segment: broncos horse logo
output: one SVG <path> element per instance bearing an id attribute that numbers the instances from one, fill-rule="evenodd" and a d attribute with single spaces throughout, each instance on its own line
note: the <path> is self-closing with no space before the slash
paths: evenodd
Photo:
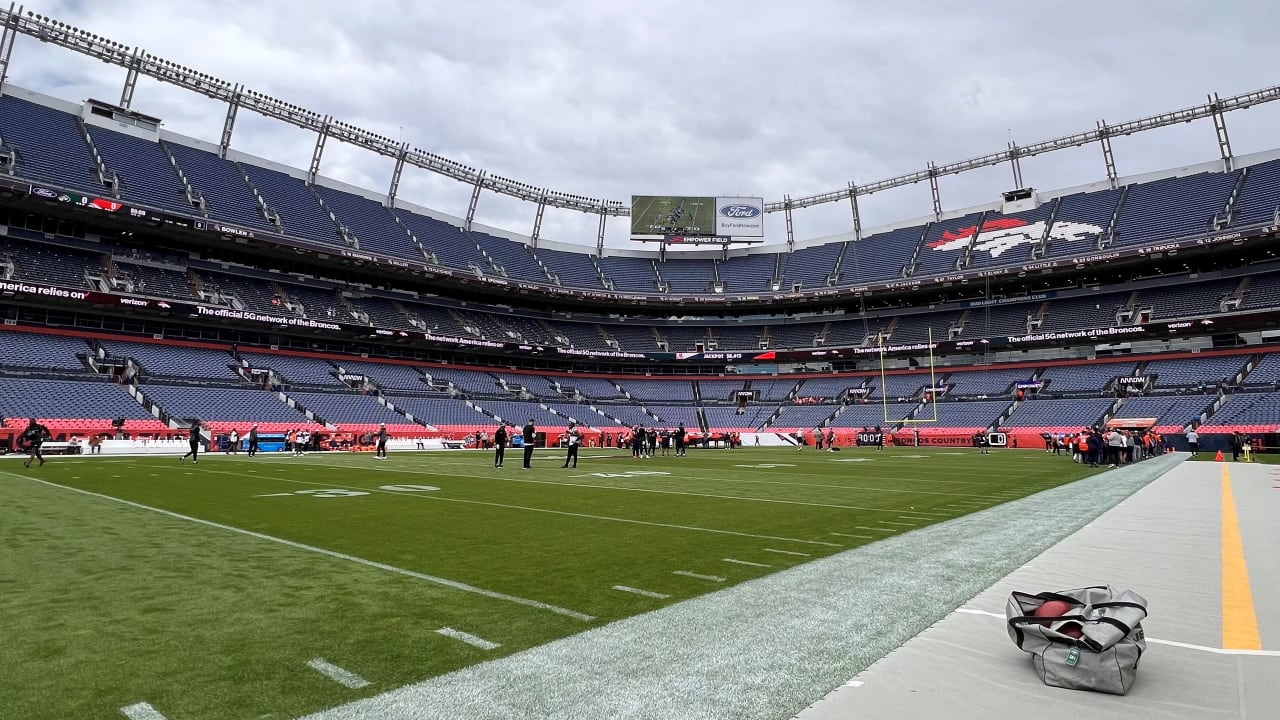
<path id="1" fill-rule="evenodd" d="M 988 252 L 994 257 L 998 257 L 1012 248 L 1037 243 L 1045 236 L 1046 221 L 1031 222 L 1011 217 L 994 219 L 983 223 L 980 230 L 975 226 L 969 226 L 953 231 L 944 231 L 941 239 L 926 244 L 931 249 L 945 251 L 962 249 L 972 242 L 974 251 Z M 1054 223 L 1048 232 L 1050 241 L 1077 242 L 1097 237 L 1104 229 L 1093 224 L 1059 220 Z"/>

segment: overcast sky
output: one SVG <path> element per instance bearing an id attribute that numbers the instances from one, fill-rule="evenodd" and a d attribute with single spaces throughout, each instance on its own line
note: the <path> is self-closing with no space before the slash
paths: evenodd
<path id="1" fill-rule="evenodd" d="M 627 201 L 632 194 L 760 195 L 771 201 L 873 181 L 1005 148 L 1010 136 L 1023 144 L 1092 128 L 1098 118 L 1116 122 L 1201 103 L 1210 90 L 1226 96 L 1275 84 L 1280 3 L 1264 0 L 1162 0 L 1023 2 L 903 0 L 897 2 L 718 0 L 559 0 L 340 2 L 329 0 L 183 0 L 51 0 L 28 3 L 26 8 L 187 66 L 499 175 L 569 193 Z M 70 100 L 119 100 L 125 72 L 23 36 L 13 54 L 9 82 Z M 1203 122 L 1114 141 L 1121 175 L 1176 167 L 1217 158 L 1212 124 Z M 134 109 L 161 117 L 169 130 L 217 142 L 226 108 L 145 78 L 134 95 Z M 233 147 L 304 169 L 310 161 L 314 135 L 242 112 Z M 1024 184 L 1051 190 L 1106 178 L 1097 145 L 1023 161 Z M 385 193 L 393 161 L 330 142 L 321 174 Z M 1280 147 L 1280 102 L 1227 117 L 1236 155 Z M 402 181 L 400 197 L 456 215 L 465 214 L 470 189 L 412 167 Z M 944 210 L 988 202 L 1013 184 L 1005 166 L 941 180 Z M 927 184 L 863 199 L 864 227 L 918 217 L 932 211 Z M 527 234 L 532 227 L 535 206 L 487 193 L 480 204 L 477 220 Z M 841 203 L 795 213 L 797 240 L 849 231 L 849 205 Z M 543 238 L 594 245 L 596 217 L 548 209 Z M 770 242 L 786 240 L 780 214 L 765 226 Z M 609 245 L 625 245 L 626 221 L 610 224 Z"/>

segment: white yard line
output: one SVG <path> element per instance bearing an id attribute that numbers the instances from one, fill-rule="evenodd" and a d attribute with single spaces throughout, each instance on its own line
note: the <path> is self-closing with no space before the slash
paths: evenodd
<path id="1" fill-rule="evenodd" d="M 804 557 L 812 557 L 812 555 L 808 553 L 797 552 L 770 548 L 765 548 L 764 551 L 779 554 Z"/>
<path id="2" fill-rule="evenodd" d="M 678 570 L 671 574 L 719 583 L 725 582 L 725 578 L 712 575 L 708 575 L 700 574 L 688 571 Z"/>
<path id="3" fill-rule="evenodd" d="M 16 474 L 0 472 L 0 474 L 86 495 L 178 519 L 251 537 L 399 574 L 442 586 L 503 601 L 548 611 L 587 622 L 594 620 L 594 616 L 549 604 L 481 588 L 450 579 L 430 575 L 290 540 L 194 517 L 95 492 Z"/>
<path id="4" fill-rule="evenodd" d="M 453 629 L 453 628 L 446 627 L 436 630 L 438 634 L 455 639 L 484 650 L 492 650 L 502 646 L 498 643 L 492 642 L 471 634 Z"/>
<path id="5" fill-rule="evenodd" d="M 839 543 L 774 536 L 674 524 L 597 515 L 484 501 L 445 497 L 438 494 L 392 491 L 362 486 L 334 484 L 297 480 L 273 476 L 271 480 L 305 485 L 358 490 L 367 492 L 448 502 L 486 506 L 611 522 L 617 522 L 640 525 L 752 538 L 834 547 L 842 547 Z M 222 471 L 208 471 L 210 472 L 242 477 L 237 473 Z"/>
<path id="6" fill-rule="evenodd" d="M 139 703 L 121 708 L 119 711 L 131 720 L 166 720 L 164 715 L 162 714 L 147 702 L 139 702 Z"/>
<path id="7" fill-rule="evenodd" d="M 874 536 L 855 534 L 853 534 L 834 532 L 829 533 L 834 536 L 851 538 L 866 539 L 874 539 Z"/>
<path id="8" fill-rule="evenodd" d="M 728 563 L 756 567 L 769 568 L 773 566 L 766 564 L 740 560 L 731 558 L 724 558 L 723 561 Z"/>
<path id="9" fill-rule="evenodd" d="M 645 590 L 627 586 L 616 585 L 611 588 L 620 591 L 657 599 L 666 599 L 670 597 L 670 595 L 652 591 Z"/>
<path id="10" fill-rule="evenodd" d="M 307 665 L 334 681 L 350 689 L 358 689 L 371 685 L 368 681 L 356 674 L 333 664 L 321 658 L 313 658 L 307 662 Z"/>

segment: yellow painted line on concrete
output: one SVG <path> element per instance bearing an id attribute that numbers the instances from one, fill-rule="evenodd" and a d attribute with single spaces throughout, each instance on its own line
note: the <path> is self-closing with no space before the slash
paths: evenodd
<path id="1" fill-rule="evenodd" d="M 1222 523 L 1222 644 L 1223 649 L 1258 650 L 1262 648 L 1258 627 L 1228 466 L 1224 463 L 1221 467 Z"/>

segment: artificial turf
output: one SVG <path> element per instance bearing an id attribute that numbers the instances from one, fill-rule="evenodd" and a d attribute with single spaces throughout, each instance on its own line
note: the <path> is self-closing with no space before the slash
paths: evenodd
<path id="1" fill-rule="evenodd" d="M 394 454 L 387 462 L 356 454 L 206 458 L 196 467 L 168 458 L 55 459 L 38 470 L 0 463 L 6 501 L 0 506 L 0 616 L 6 619 L 0 650 L 0 718 L 110 717 L 132 703 L 147 701 L 167 718 L 291 718 L 528 647 L 1075 480 L 1099 471 L 1039 451 L 1004 451 L 982 457 L 969 450 L 847 449 L 838 453 L 755 448 L 693 451 L 685 458 L 632 459 L 615 452 L 585 449 L 579 469 L 561 469 L 558 451 L 539 451 L 533 470 L 520 470 L 513 452 L 506 468 L 495 469 L 487 452 Z M 366 687 L 350 689 L 306 666 L 319 657 L 367 679 Z M 485 650 L 438 633 L 449 627 L 501 645 Z M 344 559 L 270 537 L 349 556 Z M 128 501 L 130 506 L 68 487 Z M 440 582 L 464 583 L 481 593 Z"/>

